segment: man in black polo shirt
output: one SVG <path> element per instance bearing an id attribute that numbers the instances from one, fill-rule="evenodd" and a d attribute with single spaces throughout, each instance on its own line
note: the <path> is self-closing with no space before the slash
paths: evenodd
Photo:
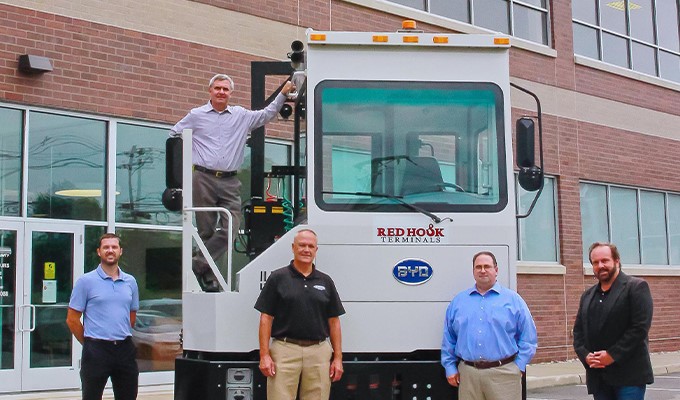
<path id="1" fill-rule="evenodd" d="M 267 280 L 255 305 L 256 309 L 261 312 L 259 328 L 260 358 L 260 369 L 267 378 L 267 400 L 295 400 L 299 389 L 300 400 L 321 400 L 329 398 L 331 382 L 339 381 L 343 372 L 342 360 L 340 316 L 345 313 L 333 281 L 329 276 L 317 270 L 313 263 L 318 248 L 316 235 L 312 230 L 304 229 L 297 232 L 292 245 L 294 258 L 288 266 L 275 270 Z"/>

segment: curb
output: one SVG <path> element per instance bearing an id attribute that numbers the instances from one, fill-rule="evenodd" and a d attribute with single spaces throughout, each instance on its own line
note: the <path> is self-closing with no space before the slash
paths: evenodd
<path id="1" fill-rule="evenodd" d="M 560 375 L 540 377 L 527 377 L 526 384 L 528 390 L 544 388 L 548 387 L 572 385 L 585 384 L 585 374 L 563 374 L 565 375 Z"/>

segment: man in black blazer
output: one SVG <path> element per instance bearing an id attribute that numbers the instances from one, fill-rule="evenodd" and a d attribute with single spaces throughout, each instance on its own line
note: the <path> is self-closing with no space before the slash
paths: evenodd
<path id="1" fill-rule="evenodd" d="M 581 297 L 573 331 L 574 339 L 573 346 L 586 371 L 588 393 L 593 394 L 594 400 L 643 400 L 647 383 L 651 384 L 654 380 L 648 347 L 648 333 L 652 322 L 653 304 L 650 290 L 646 281 L 626 275 L 621 271 L 620 256 L 616 246 L 612 244 L 595 242 L 589 249 L 589 257 L 594 273 L 599 283 L 585 291 Z"/>

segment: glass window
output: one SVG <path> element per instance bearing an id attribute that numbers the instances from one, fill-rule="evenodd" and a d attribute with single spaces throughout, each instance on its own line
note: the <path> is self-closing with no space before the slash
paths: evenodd
<path id="1" fill-rule="evenodd" d="M 669 215 L 668 219 L 669 223 L 670 249 L 670 263 L 673 265 L 680 265 L 680 195 L 668 195 L 668 211 Z"/>
<path id="2" fill-rule="evenodd" d="M 598 185 L 582 183 L 580 186 L 580 202 L 582 226 L 582 238 L 584 262 L 589 262 L 589 257 L 588 250 L 591 244 L 595 242 L 608 242 L 609 238 L 607 208 L 607 200 L 606 187 L 602 185 Z"/>
<path id="3" fill-rule="evenodd" d="M 660 77 L 671 81 L 680 82 L 680 56 L 662 51 L 660 51 L 659 55 L 660 67 L 659 65 L 660 73 Z"/>
<path id="4" fill-rule="evenodd" d="M 426 0 L 391 0 L 392 2 L 406 6 L 421 10 L 425 10 L 425 4 Z"/>
<path id="5" fill-rule="evenodd" d="M 668 265 L 666 233 L 666 227 L 664 194 L 659 192 L 640 191 L 641 234 L 642 254 L 642 263 L 647 264 Z"/>
<path id="6" fill-rule="evenodd" d="M 596 2 L 593 0 L 572 0 L 572 9 L 573 19 L 592 24 L 597 24 L 597 15 Z"/>
<path id="7" fill-rule="evenodd" d="M 557 234 L 557 225 L 555 201 L 555 179 L 546 177 L 544 181 L 544 188 L 532 212 L 527 218 L 519 219 L 519 259 L 525 261 L 558 261 Z M 518 184 L 518 205 L 519 211 L 522 215 L 527 212 L 537 192 L 526 192 Z"/>
<path id="8" fill-rule="evenodd" d="M 599 52 L 599 47 L 598 32 L 596 29 L 575 23 L 573 24 L 574 44 L 574 53 L 594 59 L 600 59 Z"/>
<path id="9" fill-rule="evenodd" d="M 654 43 L 653 9 L 652 0 L 633 0 L 629 3 L 630 27 L 630 33 L 631 37 L 645 41 L 650 43 Z"/>
<path id="10" fill-rule="evenodd" d="M 23 111 L 5 108 L 0 108 L 0 146 L 0 216 L 19 216 L 21 212 L 21 190 L 22 156 L 23 120 Z"/>
<path id="11" fill-rule="evenodd" d="M 116 204 L 116 221 L 121 222 L 168 225 L 179 225 L 181 221 L 181 212 L 169 212 L 162 204 L 161 200 L 162 194 L 165 189 L 165 143 L 168 137 L 168 129 L 149 127 L 119 123 L 117 127 Z"/>
<path id="12" fill-rule="evenodd" d="M 14 369 L 14 365 L 15 351 L 21 351 L 21 347 L 17 347 L 15 341 L 15 311 L 17 304 L 16 282 L 17 272 L 17 232 L 12 230 L 0 230 L 0 330 L 0 370 L 5 369 Z M 23 258 L 23 249 L 21 255 Z"/>
<path id="13" fill-rule="evenodd" d="M 632 62 L 634 70 L 640 72 L 650 75 L 656 76 L 656 63 L 655 50 L 653 47 L 644 45 L 633 41 L 632 46 Z"/>
<path id="14" fill-rule="evenodd" d="M 176 232 L 140 229 L 117 229 L 116 233 L 120 236 L 124 253 L 120 261 L 121 268 L 135 277 L 139 286 L 140 306 L 135 324 L 132 330 L 132 338 L 138 352 L 137 358 L 140 371 L 174 370 L 174 359 L 181 354 L 180 334 L 182 325 L 181 302 L 181 281 L 182 277 L 181 258 L 181 232 Z"/>
<path id="15" fill-rule="evenodd" d="M 105 217 L 106 141 L 106 122 L 90 119 L 36 112 L 30 112 L 29 117 L 28 174 L 28 216 L 33 217 L 90 220 L 102 221 Z"/>
<path id="16" fill-rule="evenodd" d="M 513 35 L 524 39 L 539 43 L 548 43 L 547 22 L 547 14 L 544 12 L 515 4 L 513 10 L 514 14 L 513 21 Z"/>
<path id="17" fill-rule="evenodd" d="M 430 211 L 485 211 L 502 209 L 507 201 L 507 191 L 502 180 L 504 166 L 503 137 L 502 96 L 498 87 L 492 84 L 476 83 L 405 83 L 326 81 L 317 86 L 316 107 L 317 129 L 315 133 L 317 159 L 323 160 L 317 166 L 316 198 L 321 208 L 329 210 L 373 210 L 414 212 L 403 202 L 415 204 Z"/>
<path id="18" fill-rule="evenodd" d="M 602 45 L 603 49 L 602 54 L 603 61 L 626 68 L 629 67 L 628 55 L 627 40 L 621 37 L 604 32 L 603 31 Z"/>
<path id="19" fill-rule="evenodd" d="M 600 8 L 600 14 L 601 26 L 606 29 L 622 34 L 627 34 L 626 23 L 626 17 L 624 0 L 617 1 L 607 0 L 599 0 Z"/>
<path id="20" fill-rule="evenodd" d="M 599 0 L 596 4 L 591 0 L 572 0 L 574 47 L 575 53 L 650 75 L 656 76 L 680 83 L 680 58 L 677 53 L 680 49 L 680 38 L 678 26 L 678 2 L 670 0 L 623 0 L 619 1 Z M 595 57 L 600 36 L 602 41 L 600 56 Z M 596 18 L 599 12 L 600 20 Z"/>
<path id="21" fill-rule="evenodd" d="M 468 23 L 470 22 L 470 10 L 468 0 L 430 0 L 430 12 L 439 15 L 449 18 Z"/>
<path id="22" fill-rule="evenodd" d="M 509 27 L 510 18 L 509 17 L 509 10 L 510 2 L 503 0 L 475 0 L 474 3 L 473 23 L 477 25 L 491 30 L 508 34 L 510 32 Z"/>
<path id="23" fill-rule="evenodd" d="M 621 260 L 623 263 L 636 264 L 640 264 L 639 239 L 639 229 L 637 215 L 637 194 L 636 190 L 616 187 L 611 187 L 610 191 L 611 233 L 613 242 L 622 249 Z"/>
<path id="24" fill-rule="evenodd" d="M 660 46 L 673 51 L 680 51 L 680 47 L 678 11 L 678 6 L 677 1 L 663 0 L 657 0 L 656 3 L 657 10 L 656 14 L 658 34 L 658 42 Z"/>

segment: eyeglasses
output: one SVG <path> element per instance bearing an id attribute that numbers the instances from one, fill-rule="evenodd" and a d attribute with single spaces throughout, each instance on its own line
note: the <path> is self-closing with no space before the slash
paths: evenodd
<path id="1" fill-rule="evenodd" d="M 495 268 L 495 266 L 491 265 L 478 265 L 474 266 L 474 268 L 475 271 L 483 271 L 481 270 L 489 271 Z"/>

